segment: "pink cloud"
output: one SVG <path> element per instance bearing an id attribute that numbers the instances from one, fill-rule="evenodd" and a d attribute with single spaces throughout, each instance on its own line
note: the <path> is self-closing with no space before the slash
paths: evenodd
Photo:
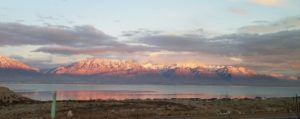
<path id="1" fill-rule="evenodd" d="M 259 5 L 268 6 L 276 6 L 274 7 L 285 6 L 287 4 L 286 1 L 282 0 L 250 0 L 251 3 Z"/>

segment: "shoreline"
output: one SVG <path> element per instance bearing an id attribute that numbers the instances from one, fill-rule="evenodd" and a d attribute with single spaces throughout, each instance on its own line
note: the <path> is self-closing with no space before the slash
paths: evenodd
<path id="1" fill-rule="evenodd" d="M 39 83 L 31 82 L 33 83 L 16 82 L 0 82 L 0 84 L 40 84 L 55 85 L 59 84 L 68 85 L 153 85 L 170 86 L 178 86 L 182 85 L 191 86 L 224 86 L 245 87 L 299 87 L 300 85 L 254 85 L 236 84 L 193 84 L 189 83 L 177 84 L 173 84 L 163 83 L 159 84 L 155 83 L 79 83 L 81 82 L 77 83 Z"/>
<path id="2" fill-rule="evenodd" d="M 219 99 L 217 98 L 206 99 L 194 98 L 183 98 L 161 99 L 137 99 L 115 100 L 59 100 L 56 102 L 57 108 L 57 115 L 56 119 L 64 119 L 68 118 L 68 113 L 72 111 L 72 119 L 179 119 L 183 118 L 188 119 L 194 119 L 198 118 L 202 119 L 216 119 L 229 118 L 233 119 L 248 118 L 285 117 L 295 117 L 295 112 L 294 100 L 292 97 L 268 98 L 257 97 L 255 98 L 234 98 L 236 99 L 224 98 Z M 25 98 L 4 87 L 1 87 L 2 95 L 9 97 L 12 101 L 3 100 L 3 97 L 0 104 L 0 119 L 50 119 L 50 113 L 51 101 L 41 101 Z"/>

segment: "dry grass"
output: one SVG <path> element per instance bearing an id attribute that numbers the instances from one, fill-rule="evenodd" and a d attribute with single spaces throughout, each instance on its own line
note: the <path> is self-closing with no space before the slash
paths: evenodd
<path id="1" fill-rule="evenodd" d="M 184 116 L 219 117 L 223 117 L 225 113 L 229 112 L 233 119 L 235 117 L 237 118 L 242 115 L 262 115 L 266 114 L 269 115 L 288 114 L 293 115 L 292 98 L 279 98 L 261 99 L 256 99 L 169 99 L 147 100 L 127 100 L 119 101 L 113 100 L 81 101 L 61 101 L 57 103 L 57 119 L 67 119 L 67 113 L 70 109 L 74 114 L 73 119 L 140 119 L 148 117 L 175 116 Z M 35 119 L 49 119 L 50 106 L 50 102 L 32 102 L 28 104 L 15 104 L 3 106 L 0 107 L 0 119 L 18 119 L 22 118 Z"/>

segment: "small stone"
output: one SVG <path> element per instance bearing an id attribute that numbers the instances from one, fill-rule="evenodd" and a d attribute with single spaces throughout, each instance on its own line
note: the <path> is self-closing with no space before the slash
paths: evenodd
<path id="1" fill-rule="evenodd" d="M 69 118 L 73 117 L 73 113 L 72 110 L 69 110 L 67 114 L 67 118 Z"/>

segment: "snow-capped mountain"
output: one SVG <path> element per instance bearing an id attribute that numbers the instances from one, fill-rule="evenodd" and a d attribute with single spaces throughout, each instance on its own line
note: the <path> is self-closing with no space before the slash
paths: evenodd
<path id="1" fill-rule="evenodd" d="M 54 74 L 58 74 L 81 75 L 121 75 L 125 76 L 130 75 L 139 75 L 144 74 L 151 75 L 155 75 L 168 78 L 168 77 L 191 78 L 221 78 L 230 79 L 233 77 L 250 77 L 256 75 L 255 71 L 248 69 L 244 67 L 226 66 L 215 66 L 195 65 L 197 64 L 189 65 L 175 64 L 169 65 L 151 64 L 149 63 L 145 64 L 141 64 L 133 61 L 125 60 L 101 59 L 97 59 L 88 59 L 79 61 L 67 66 L 61 66 L 52 70 L 51 73 Z"/>
<path id="2" fill-rule="evenodd" d="M 0 69 L 9 69 L 22 70 L 33 71 L 37 71 L 37 69 L 31 67 L 21 62 L 17 61 L 13 59 L 7 58 L 9 57 L 0 56 Z"/>
<path id="3" fill-rule="evenodd" d="M 63 66 L 56 68 L 55 69 L 51 71 L 51 73 L 60 74 L 70 74 L 85 75 L 104 74 L 124 74 L 134 72 L 144 71 L 144 67 L 132 61 L 123 60 L 103 59 L 96 59 L 92 58 L 94 59 L 88 59 L 79 61 L 68 66 Z"/>
<path id="4" fill-rule="evenodd" d="M 23 63 L 6 57 L 0 56 L 0 82 L 22 82 L 27 83 L 31 82 L 36 83 L 113 83 L 156 84 L 192 84 L 225 85 L 292 85 L 300 85 L 299 77 L 290 77 L 286 78 L 282 75 L 280 79 L 277 75 L 261 74 L 245 67 L 235 66 L 227 66 L 219 65 L 215 66 L 211 65 L 195 64 L 170 64 L 172 65 L 152 64 L 148 63 L 144 64 L 129 60 L 101 59 L 94 58 L 82 60 L 68 65 L 55 68 L 45 73 L 39 71 Z M 292 79 L 291 83 L 290 80 L 285 79 Z"/>

